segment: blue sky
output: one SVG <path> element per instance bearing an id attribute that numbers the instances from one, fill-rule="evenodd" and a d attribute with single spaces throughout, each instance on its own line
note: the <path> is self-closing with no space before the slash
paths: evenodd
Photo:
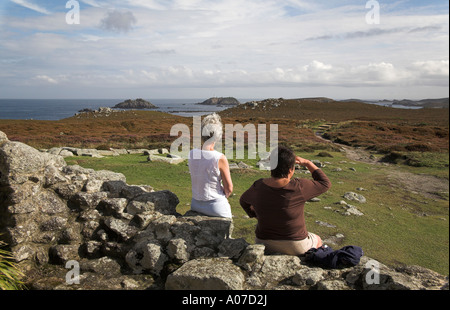
<path id="1" fill-rule="evenodd" d="M 66 24 L 66 1 L 3 0 L 0 5 L 0 98 L 207 98 L 213 96 L 233 96 L 239 98 L 256 98 L 279 97 L 290 98 L 325 96 L 337 99 L 353 98 L 372 99 L 415 99 L 449 97 L 449 4 L 444 0 L 420 1 L 415 0 L 376 1 L 380 6 L 380 24 L 367 23 L 366 15 L 371 12 L 364 0 L 325 1 L 283 0 L 80 0 L 80 24 Z"/>

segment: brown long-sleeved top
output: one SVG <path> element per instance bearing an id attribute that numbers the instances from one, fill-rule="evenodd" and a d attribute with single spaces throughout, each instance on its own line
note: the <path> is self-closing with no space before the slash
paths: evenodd
<path id="1" fill-rule="evenodd" d="M 331 182 L 322 170 L 318 169 L 312 173 L 313 180 L 294 178 L 286 185 L 280 188 L 274 188 L 265 184 L 262 179 L 257 180 L 240 198 L 240 204 L 247 214 L 251 217 L 256 217 L 258 221 L 256 229 L 256 238 L 263 240 L 303 240 L 309 235 L 305 225 L 304 210 L 305 202 L 327 191 L 331 186 Z"/>

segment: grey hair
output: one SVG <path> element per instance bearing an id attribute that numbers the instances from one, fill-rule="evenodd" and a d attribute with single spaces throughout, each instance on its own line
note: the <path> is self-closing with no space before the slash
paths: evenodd
<path id="1" fill-rule="evenodd" d="M 209 140 L 212 142 L 217 142 L 221 140 L 222 139 L 223 131 L 223 126 L 221 121 L 221 117 L 216 113 L 215 113 L 208 115 L 202 120 L 202 124 L 201 128 L 202 132 L 202 140 L 205 142 Z"/>

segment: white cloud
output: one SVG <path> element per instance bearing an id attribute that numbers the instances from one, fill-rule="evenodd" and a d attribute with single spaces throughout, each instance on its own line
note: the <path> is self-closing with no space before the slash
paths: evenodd
<path id="1" fill-rule="evenodd" d="M 419 61 L 412 64 L 411 70 L 415 70 L 413 71 L 416 72 L 416 79 L 424 84 L 429 85 L 439 85 L 448 88 L 449 84 L 449 60 L 445 60 L 437 61 L 433 60 L 431 61 Z"/>
<path id="2" fill-rule="evenodd" d="M 52 13 L 51 12 L 41 6 L 38 5 L 26 0 L 9 0 L 12 2 L 16 4 L 24 7 L 37 12 L 40 13 L 48 15 Z"/>
<path id="3" fill-rule="evenodd" d="M 94 7 L 98 8 L 103 6 L 104 4 L 94 0 L 82 0 L 80 1 L 93 7 Z"/>
<path id="4" fill-rule="evenodd" d="M 147 0 L 126 0 L 122 2 L 124 3 L 130 7 L 138 7 L 146 9 L 155 10 L 165 10 L 169 7 L 167 5 L 170 1 Z"/>
<path id="5" fill-rule="evenodd" d="M 60 83 L 56 80 L 46 75 L 37 75 L 39 76 L 35 76 L 33 79 L 40 82 L 44 82 L 50 84 L 56 84 Z"/>
<path id="6" fill-rule="evenodd" d="M 417 68 L 422 75 L 430 77 L 444 77 L 444 78 L 449 76 L 449 60 L 443 60 L 439 61 L 422 61 L 416 62 L 412 65 L 416 68 Z"/>
<path id="7" fill-rule="evenodd" d="M 10 80 L 0 78 L 0 84 L 8 85 L 12 81 L 28 80 L 37 84 L 57 82 L 59 87 L 73 85 L 100 85 L 105 88 L 139 87 L 146 89 L 169 87 L 218 88 L 244 87 L 253 88 L 288 87 L 294 89 L 300 87 L 337 87 L 354 88 L 376 86 L 378 94 L 379 87 L 425 84 L 448 89 L 448 15 L 440 13 L 424 15 L 420 12 L 404 14 L 393 9 L 384 15 L 380 25 L 366 25 L 364 5 L 341 5 L 327 8 L 326 3 L 298 0 L 110 0 L 79 0 L 89 6 L 82 5 L 80 25 L 66 25 L 63 12 L 42 16 L 25 18 L 7 16 L 2 22 L 0 59 L 8 59 L 0 63 L 0 72 L 18 77 Z M 22 3 L 29 0 L 13 0 Z"/>
<path id="8" fill-rule="evenodd" d="M 266 87 L 270 86 L 299 87 L 329 87 L 327 86 L 354 88 L 367 86 L 421 85 L 423 81 L 424 68 L 413 64 L 407 68 L 397 68 L 392 64 L 383 62 L 379 63 L 370 63 L 365 65 L 351 66 L 340 64 L 336 65 L 326 64 L 319 61 L 314 61 L 307 65 L 298 67 L 276 68 L 264 71 L 249 71 L 238 69 L 233 70 L 207 69 L 200 69 L 187 66 L 152 67 L 139 70 L 124 70 L 119 74 L 115 75 L 115 80 L 125 84 L 143 87 L 164 87 L 169 86 L 177 88 L 195 87 L 199 88 L 206 87 Z M 448 73 L 435 78 L 445 82 L 448 78 Z M 90 77 L 96 79 L 95 74 Z"/>

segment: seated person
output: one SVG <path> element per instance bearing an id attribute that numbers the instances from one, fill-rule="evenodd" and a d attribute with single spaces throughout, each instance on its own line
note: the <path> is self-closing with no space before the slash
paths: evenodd
<path id="1" fill-rule="evenodd" d="M 242 207 L 249 216 L 257 218 L 256 235 L 256 243 L 265 244 L 267 253 L 278 253 L 290 255 L 302 255 L 312 248 L 319 248 L 322 244 L 322 240 L 318 235 L 308 232 L 305 223 L 304 210 L 305 202 L 325 192 L 331 187 L 331 183 L 323 171 L 310 161 L 297 156 L 289 149 L 285 147 L 279 147 L 272 152 L 270 156 L 278 156 L 278 165 L 271 170 L 271 177 L 257 180 L 240 198 L 240 203 Z M 292 178 L 295 170 L 295 164 L 307 167 L 311 173 L 313 180 L 296 178 Z"/>
<path id="2" fill-rule="evenodd" d="M 228 161 L 224 154 L 214 150 L 215 143 L 221 140 L 223 127 L 219 115 L 216 113 L 206 116 L 202 122 L 202 141 L 203 145 L 202 149 L 194 149 L 189 152 L 189 168 L 191 177 L 192 189 L 192 193 L 191 210 L 210 216 L 228 218 L 232 218 L 231 208 L 227 199 L 231 194 L 233 190 L 233 186 Z"/>

